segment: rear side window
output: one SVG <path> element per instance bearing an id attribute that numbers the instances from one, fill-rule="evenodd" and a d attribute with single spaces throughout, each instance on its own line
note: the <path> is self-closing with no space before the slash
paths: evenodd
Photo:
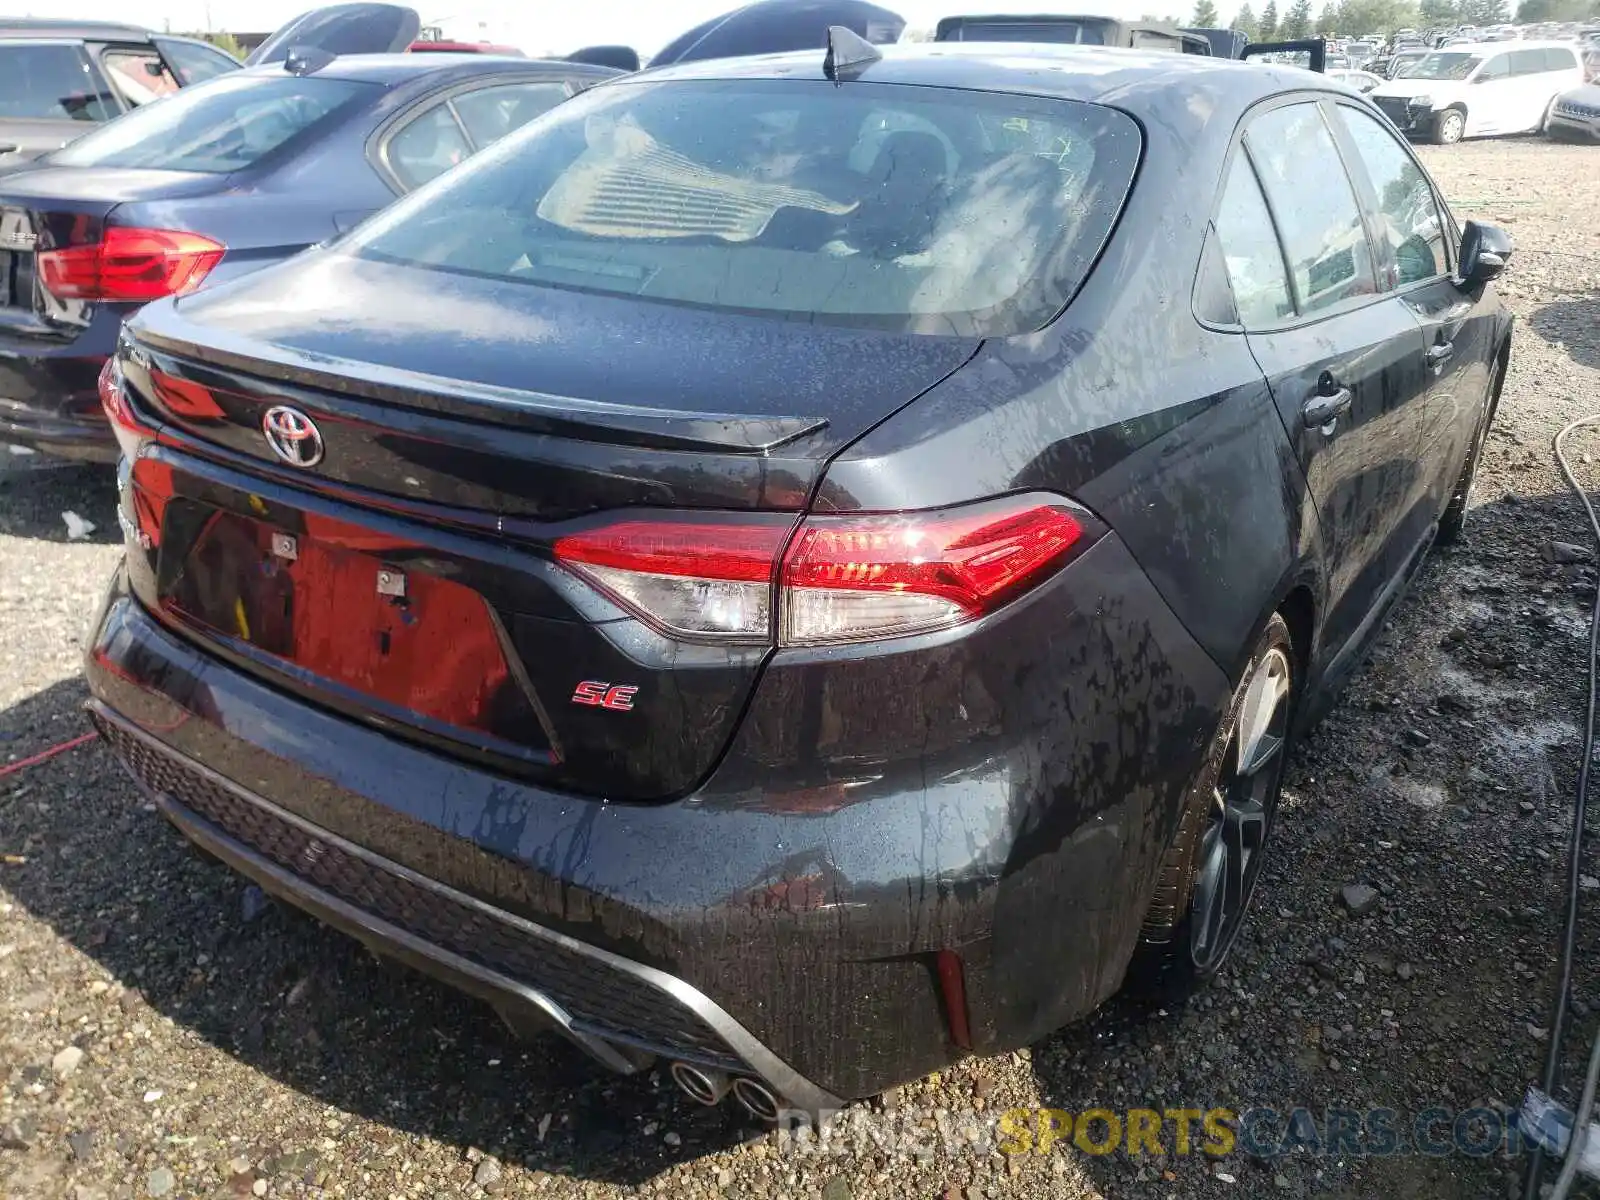
<path id="1" fill-rule="evenodd" d="M 483 148 L 553 108 L 567 98 L 567 89 L 559 82 L 539 83 L 530 82 L 485 88 L 456 96 L 453 100 L 457 113 L 476 146 Z"/>
<path id="2" fill-rule="evenodd" d="M 440 102 L 414 118 L 388 140 L 385 153 L 390 168 L 407 189 L 414 188 L 434 178 L 470 157 L 473 150 L 447 102 Z"/>
<path id="3" fill-rule="evenodd" d="M 1547 69 L 1545 53 L 1542 49 L 1515 50 L 1509 56 L 1511 74 L 1520 76 L 1541 73 Z"/>
<path id="4" fill-rule="evenodd" d="M 238 69 L 240 64 L 221 49 L 193 41 L 157 38 L 156 43 L 183 85 L 190 86 Z"/>
<path id="5" fill-rule="evenodd" d="M 1444 227 L 1434 193 L 1421 169 L 1385 126 L 1365 112 L 1342 105 L 1339 110 L 1377 197 L 1383 232 L 1394 260 L 1397 286 L 1444 275 L 1449 270 Z"/>
<path id="6" fill-rule="evenodd" d="M 104 51 L 100 60 L 107 77 L 119 94 L 133 107 L 139 107 L 177 91 L 180 84 L 156 49 L 129 49 L 117 48 Z"/>
<path id="7" fill-rule="evenodd" d="M 1239 319 L 1247 329 L 1279 323 L 1295 313 L 1281 249 L 1267 208 L 1247 155 L 1235 155 L 1217 217 L 1216 226 Z"/>
<path id="8" fill-rule="evenodd" d="M 1544 69 L 1550 71 L 1572 70 L 1579 66 L 1577 55 L 1573 50 L 1562 47 L 1552 47 L 1543 49 L 1544 61 Z"/>
<path id="9" fill-rule="evenodd" d="M 1142 146 L 1136 123 L 1119 112 L 1090 104 L 937 88 L 783 80 L 640 82 L 588 91 L 365 226 L 342 245 L 349 253 L 436 270 L 683 305 L 917 332 L 987 336 L 1038 329 L 1064 307 L 1094 261 L 1126 197 Z"/>
<path id="10" fill-rule="evenodd" d="M 1304 315 L 1377 290 L 1369 245 L 1356 198 L 1331 134 L 1316 103 L 1304 103 L 1274 109 L 1253 121 L 1245 137 L 1260 174 L 1262 185 L 1281 234 L 1290 266 L 1297 308 Z"/>
<path id="11" fill-rule="evenodd" d="M 121 110 L 113 98 L 105 93 L 101 82 L 82 47 L 66 44 L 12 44 L 0 44 L 0 119 L 65 119 L 89 122 L 107 121 Z"/>
<path id="12" fill-rule="evenodd" d="M 144 107 L 56 152 L 52 161 L 62 165 L 144 168 L 209 173 L 229 173 L 249 166 L 379 85 L 318 77 L 240 75 L 235 73 L 196 87 L 182 89 L 160 104 Z"/>

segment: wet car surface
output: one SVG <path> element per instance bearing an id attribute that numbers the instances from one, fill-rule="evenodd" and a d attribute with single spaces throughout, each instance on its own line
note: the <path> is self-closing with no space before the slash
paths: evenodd
<path id="1" fill-rule="evenodd" d="M 1203 981 L 1223 964 L 1261 866 L 1285 746 L 1351 669 L 1436 534 L 1456 534 L 1504 368 L 1510 322 L 1489 284 L 1510 246 L 1492 226 L 1457 226 L 1408 150 L 1362 100 L 1297 71 L 1113 51 L 892 50 L 841 84 L 823 77 L 817 55 L 691 66 L 607 85 L 344 241 L 287 267 L 143 311 L 101 384 L 121 444 L 126 562 L 98 620 L 88 662 L 98 725 L 177 825 L 266 888 L 525 1017 L 539 1014 L 619 1070 L 655 1055 L 759 1084 L 767 1100 L 813 1109 L 882 1090 L 963 1055 L 1022 1045 L 1094 1008 L 1139 964 Z M 669 182 L 698 203 L 708 178 L 740 204 L 662 212 L 640 199 L 639 179 Z M 790 161 L 814 111 L 859 134 L 811 164 Z M 942 262 L 983 263 L 1000 246 L 1029 265 L 996 294 Z M 1299 147 L 1333 173 L 1299 226 L 1282 206 L 1305 169 Z M 732 97 L 757 118 L 739 137 L 695 132 Z M 477 235 L 495 214 L 535 212 L 501 237 L 438 237 L 442 221 Z M 1070 212 L 1069 236 L 1045 237 L 1031 205 Z M 1209 222 L 1169 200 L 1173 194 L 1215 197 Z"/>

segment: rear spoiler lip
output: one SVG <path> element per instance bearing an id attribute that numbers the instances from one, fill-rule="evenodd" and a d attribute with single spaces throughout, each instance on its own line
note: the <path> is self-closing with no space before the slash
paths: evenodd
<path id="1" fill-rule="evenodd" d="M 584 399 L 465 381 L 360 361 L 297 351 L 274 343 L 235 337 L 207 328 L 205 345 L 178 334 L 124 327 L 121 352 L 136 355 L 143 348 L 260 379 L 269 386 L 277 383 L 576 440 L 669 450 L 764 455 L 828 427 L 825 417 L 763 416 L 677 410 Z"/>

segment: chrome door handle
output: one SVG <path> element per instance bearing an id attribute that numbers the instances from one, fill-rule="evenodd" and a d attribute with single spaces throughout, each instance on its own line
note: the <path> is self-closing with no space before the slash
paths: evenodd
<path id="1" fill-rule="evenodd" d="M 1453 342 L 1440 342 L 1425 350 L 1425 362 L 1431 368 L 1440 368 L 1453 356 L 1454 351 Z"/>
<path id="2" fill-rule="evenodd" d="M 1353 390 L 1346 386 L 1326 395 L 1318 393 L 1305 403 L 1302 412 L 1303 422 L 1306 428 L 1315 429 L 1328 425 L 1347 412 L 1353 403 Z"/>

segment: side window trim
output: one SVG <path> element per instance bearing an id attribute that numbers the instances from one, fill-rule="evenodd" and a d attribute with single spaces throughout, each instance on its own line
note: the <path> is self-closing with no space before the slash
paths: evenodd
<path id="1" fill-rule="evenodd" d="M 1246 137 L 1241 137 L 1239 144 L 1240 156 L 1261 198 L 1271 226 L 1274 242 L 1277 246 L 1290 300 L 1295 310 L 1294 320 L 1297 322 L 1305 317 L 1304 308 L 1277 212 L 1271 196 L 1265 186 L 1254 154 Z M 1227 181 L 1225 176 L 1223 184 L 1225 190 Z"/>
<path id="2" fill-rule="evenodd" d="M 1337 112 L 1338 107 L 1354 107 L 1330 102 L 1325 99 L 1321 107 L 1324 122 L 1328 127 L 1360 210 L 1363 228 L 1367 239 L 1370 261 L 1380 268 L 1375 284 L 1380 295 L 1391 295 L 1398 290 L 1390 281 L 1398 278 L 1396 261 L 1387 238 L 1381 236 L 1383 216 L 1380 198 L 1342 117 Z"/>

